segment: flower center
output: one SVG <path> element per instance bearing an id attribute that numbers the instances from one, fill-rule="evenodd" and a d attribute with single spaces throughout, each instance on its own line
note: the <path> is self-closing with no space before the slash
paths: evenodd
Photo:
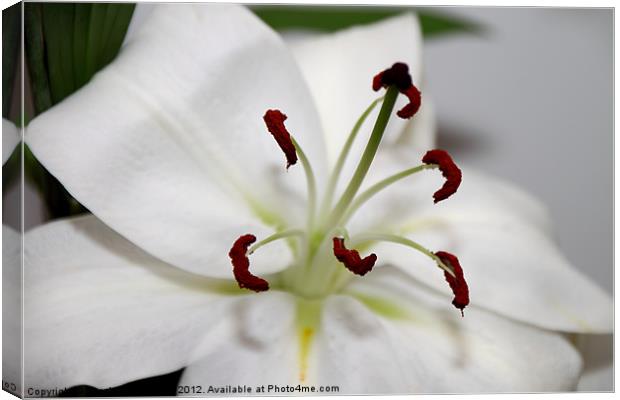
<path id="1" fill-rule="evenodd" d="M 412 118 L 421 107 L 421 94 L 413 84 L 406 63 L 397 63 L 373 77 L 372 88 L 376 91 L 385 88 L 386 92 L 384 96 L 372 102 L 356 122 L 343 147 L 328 180 L 324 196 L 317 211 L 317 196 L 315 176 L 311 165 L 303 150 L 286 128 L 284 122 L 288 117 L 276 109 L 266 111 L 263 118 L 268 129 L 285 155 L 288 168 L 300 160 L 305 172 L 308 198 L 307 226 L 280 230 L 258 242 L 254 234 L 244 234 L 235 241 L 229 253 L 233 269 L 233 274 L 240 287 L 258 292 L 269 290 L 270 286 L 266 279 L 253 275 L 250 271 L 250 255 L 264 246 L 278 240 L 286 239 L 289 244 L 294 243 L 296 259 L 292 266 L 272 278 L 272 288 L 286 290 L 306 299 L 319 299 L 338 291 L 356 275 L 363 276 L 371 272 L 378 259 L 376 254 L 360 255 L 360 251 L 378 242 L 390 242 L 399 244 L 420 252 L 432 259 L 444 272 L 445 278 L 454 294 L 453 305 L 462 311 L 469 302 L 469 291 L 457 257 L 444 251 L 434 253 L 412 240 L 386 232 L 367 232 L 350 238 L 345 226 L 359 208 L 378 193 L 407 177 L 424 170 L 438 168 L 446 180 L 443 186 L 432 195 L 435 203 L 446 199 L 456 192 L 461 182 L 461 172 L 447 152 L 437 149 L 428 151 L 422 159 L 422 163 L 388 177 L 359 193 L 360 189 L 376 155 L 399 94 L 404 94 L 410 102 L 396 113 L 401 118 Z M 336 187 L 346 160 L 359 131 L 368 116 L 379 103 L 382 104 L 367 144 L 350 181 L 336 200 Z"/>

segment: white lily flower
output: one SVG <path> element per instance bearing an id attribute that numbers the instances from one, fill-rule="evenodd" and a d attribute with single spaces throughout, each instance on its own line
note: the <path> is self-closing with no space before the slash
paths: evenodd
<path id="1" fill-rule="evenodd" d="M 370 89 L 373 76 L 398 61 L 407 63 L 419 88 L 421 72 L 421 37 L 417 19 L 410 14 L 316 38 L 297 41 L 290 47 L 245 8 L 223 5 L 158 5 L 126 42 L 117 59 L 80 90 L 30 123 L 26 140 L 36 157 L 94 215 L 56 221 L 29 231 L 25 239 L 25 385 L 46 388 L 84 384 L 107 387 L 185 367 L 180 385 L 199 386 L 205 391 L 209 385 L 338 385 L 341 393 L 394 393 L 552 391 L 573 389 L 581 372 L 581 357 L 563 333 L 611 331 L 611 302 L 607 295 L 568 264 L 549 237 L 548 215 L 540 204 L 513 186 L 467 170 L 459 193 L 435 206 L 431 194 L 444 183 L 438 171 L 424 171 L 384 189 L 352 212 L 350 205 L 333 214 L 311 195 L 336 200 L 356 167 L 366 163 L 350 156 L 336 188 L 326 184 L 352 127 L 377 94 Z M 412 121 L 391 117 L 374 161 L 356 193 L 361 195 L 382 179 L 419 164 L 421 153 L 434 143 L 430 110 L 426 103 Z M 248 232 L 268 242 L 250 248 L 250 272 L 267 280 L 272 288 L 259 294 L 236 287 L 228 253 L 236 239 Z M 425 248 L 457 254 L 473 293 L 464 318 L 448 304 L 452 296 L 436 257 Z M 266 109 L 283 109 L 302 164 L 283 171 L 284 158 L 261 121 Z M 333 255 L 332 237 L 340 235 L 378 255 L 377 266 L 363 278 L 350 273 Z M 364 127 L 349 154 L 360 156 L 365 147 Z M 242 260 L 247 255 L 242 245 L 232 257 Z M 388 88 L 383 107 L 397 92 Z"/>

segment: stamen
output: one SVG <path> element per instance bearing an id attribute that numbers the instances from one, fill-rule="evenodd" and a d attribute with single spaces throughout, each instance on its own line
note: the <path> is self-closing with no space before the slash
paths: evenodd
<path id="1" fill-rule="evenodd" d="M 287 160 L 287 169 L 292 165 L 294 165 L 297 161 L 296 149 L 290 135 L 283 122 L 287 119 L 287 116 L 277 109 L 272 110 L 267 110 L 263 118 L 266 124 L 268 130 L 274 137 L 277 143 L 284 153 Z"/>
<path id="2" fill-rule="evenodd" d="M 258 242 L 252 245 L 247 251 L 247 256 L 252 254 L 261 247 L 277 240 L 297 236 L 301 238 L 305 238 L 305 231 L 298 229 L 284 230 L 286 231 L 277 232 Z"/>
<path id="3" fill-rule="evenodd" d="M 412 240 L 396 235 L 384 233 L 375 233 L 369 232 L 353 237 L 351 242 L 355 244 L 378 241 L 400 244 L 411 248 L 422 253 L 433 260 L 443 271 L 451 276 L 456 278 L 455 274 L 452 270 L 450 266 L 445 264 L 442 259 L 432 252 L 418 243 Z"/>
<path id="4" fill-rule="evenodd" d="M 394 86 L 409 99 L 409 103 L 396 113 L 398 116 L 404 119 L 409 119 L 418 111 L 421 105 L 421 93 L 413 84 L 406 63 L 398 62 L 391 67 L 381 72 L 374 77 L 372 86 L 373 90 L 377 91 L 384 87 Z"/>
<path id="5" fill-rule="evenodd" d="M 315 211 L 316 213 L 316 204 L 317 198 L 316 179 L 312 167 L 305 153 L 297 141 L 291 136 L 290 138 L 299 155 L 305 174 L 307 183 L 308 203 L 308 214 L 307 218 L 308 230 L 311 231 L 313 226 Z"/>
<path id="6" fill-rule="evenodd" d="M 426 164 L 436 164 L 439 168 L 446 180 L 443 186 L 433 194 L 434 204 L 449 197 L 457 191 L 462 179 L 462 172 L 453 161 L 449 154 L 445 150 L 435 149 L 436 150 L 431 150 L 426 153 L 422 160 Z"/>
<path id="7" fill-rule="evenodd" d="M 355 274 L 363 276 L 372 269 L 377 259 L 377 255 L 372 254 L 362 259 L 360 256 L 358 251 L 353 249 L 349 250 L 345 246 L 343 238 L 333 237 L 333 251 L 336 258 L 345 265 L 345 267 Z"/>
<path id="8" fill-rule="evenodd" d="M 269 290 L 269 285 L 267 281 L 254 275 L 249 272 L 249 260 L 247 256 L 249 246 L 256 241 L 256 237 L 250 233 L 239 237 L 234 243 L 229 253 L 230 258 L 233 266 L 233 273 L 238 283 L 240 288 L 246 288 L 258 292 Z"/>
<path id="9" fill-rule="evenodd" d="M 430 165 L 421 165 L 402 171 L 380 181 L 369 188 L 354 199 L 342 218 L 341 223 L 345 224 L 358 209 L 375 195 L 387 187 L 400 180 L 412 175 L 425 169 L 437 168 L 437 165 L 432 164 Z"/>
<path id="10" fill-rule="evenodd" d="M 450 253 L 441 251 L 435 253 L 436 256 L 440 258 L 443 262 L 451 267 L 454 272 L 454 276 L 444 273 L 445 278 L 454 293 L 454 297 L 452 304 L 461 311 L 462 316 L 464 317 L 463 310 L 469 303 L 469 292 L 467 284 L 464 277 L 462 268 L 457 257 Z"/>

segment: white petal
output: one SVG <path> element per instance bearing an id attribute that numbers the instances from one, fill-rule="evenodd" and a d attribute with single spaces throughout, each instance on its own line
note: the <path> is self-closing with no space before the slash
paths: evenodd
<path id="1" fill-rule="evenodd" d="M 22 358 L 22 336 L 21 332 L 22 322 L 22 313 L 21 302 L 22 298 L 21 259 L 21 234 L 3 224 L 2 229 L 2 355 L 2 371 L 3 389 L 8 390 L 16 395 L 21 393 L 22 386 L 21 382 Z"/>
<path id="2" fill-rule="evenodd" d="M 325 383 L 341 385 L 346 392 L 359 393 L 477 393 L 558 391 L 574 389 L 581 369 L 581 362 L 578 352 L 562 335 L 515 322 L 472 307 L 467 310 L 463 319 L 457 310 L 445 310 L 442 305 L 443 299 L 394 269 L 387 267 L 373 272 L 367 277 L 351 285 L 346 292 L 361 296 L 365 305 L 348 297 L 337 297 L 327 303 L 324 317 L 323 358 L 328 363 L 321 365 Z M 379 303 L 379 313 L 386 311 L 389 303 L 399 310 L 390 316 L 383 316 L 370 310 Z"/>
<path id="3" fill-rule="evenodd" d="M 204 335 L 232 313 L 244 296 L 234 296 L 235 289 L 225 294 L 225 282 L 211 280 L 187 273 L 163 263 L 145 253 L 112 231 L 91 215 L 74 219 L 57 221 L 34 229 L 26 234 L 25 275 L 25 382 L 28 387 L 50 388 L 86 384 L 103 388 L 150 376 L 166 373 L 186 366 Z"/>
<path id="4" fill-rule="evenodd" d="M 289 204 L 304 202 L 283 194 L 282 186 L 291 183 L 306 191 L 302 168 L 296 166 L 284 174 L 285 157 L 265 127 L 262 117 L 268 108 L 280 108 L 288 115 L 287 126 L 304 148 L 320 177 L 324 151 L 318 119 L 302 77 L 286 47 L 277 35 L 243 7 L 224 5 L 175 5 L 157 5 L 125 45 L 115 61 L 78 92 L 32 121 L 28 128 L 27 141 L 37 158 L 84 205 L 107 224 L 139 246 L 163 260 L 191 271 L 198 271 L 209 260 L 203 249 L 218 231 L 210 229 L 228 221 L 231 226 L 252 222 L 252 216 L 243 211 L 251 196 L 254 215 L 267 217 L 255 207 L 257 202 L 274 214 L 285 214 Z"/>
<path id="5" fill-rule="evenodd" d="M 422 45 L 421 32 L 417 18 L 410 13 L 365 26 L 358 26 L 332 34 L 323 35 L 307 39 L 295 40 L 289 43 L 302 69 L 318 108 L 327 144 L 330 161 L 334 162 L 351 129 L 359 117 L 372 101 L 383 94 L 372 91 L 372 80 L 375 75 L 398 61 L 408 63 L 414 83 L 420 87 L 422 71 Z M 385 137 L 395 140 L 410 122 L 394 117 L 389 124 Z M 368 119 L 367 125 L 361 132 L 370 131 L 377 114 L 376 110 Z M 414 134 L 433 138 L 434 131 L 421 129 Z M 365 144 L 365 135 L 360 134 L 360 138 L 356 141 L 357 149 L 353 154 L 361 154 L 358 147 Z M 404 96 L 400 96 L 397 107 L 406 103 Z"/>
<path id="6" fill-rule="evenodd" d="M 9 120 L 3 119 L 2 122 L 2 161 L 3 165 L 9 158 L 18 144 L 20 140 L 19 133 L 15 125 Z"/>
<path id="7" fill-rule="evenodd" d="M 569 264 L 543 228 L 549 224 L 536 224 L 536 215 L 542 215 L 535 202 L 511 187 L 477 177 L 464 171 L 463 187 L 479 193 L 478 197 L 466 195 L 460 190 L 451 198 L 435 206 L 433 212 L 423 208 L 418 216 L 409 218 L 400 228 L 401 233 L 433 251 L 443 250 L 455 254 L 459 259 L 469 286 L 471 303 L 547 329 L 578 332 L 601 333 L 610 332 L 612 324 L 612 302 L 608 295 Z M 431 260 L 409 248 L 392 244 L 381 244 L 374 249 L 381 261 L 397 266 L 418 279 L 448 294 L 450 290 L 441 273 Z M 419 189 L 414 185 L 412 190 Z"/>
<path id="8" fill-rule="evenodd" d="M 213 396 L 218 393 L 209 392 L 209 385 L 216 387 L 244 385 L 251 386 L 253 395 L 257 386 L 270 384 L 277 385 L 286 385 L 295 382 L 298 370 L 297 349 L 298 343 L 295 324 L 295 299 L 290 295 L 282 292 L 270 291 L 244 300 L 236 305 L 235 313 L 224 319 L 218 327 L 207 332 L 196 352 L 199 356 L 184 370 L 179 386 L 201 386 L 204 391 L 203 395 Z"/>

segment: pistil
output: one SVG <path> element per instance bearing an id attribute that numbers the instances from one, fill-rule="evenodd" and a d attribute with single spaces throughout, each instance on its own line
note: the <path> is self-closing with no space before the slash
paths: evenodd
<path id="1" fill-rule="evenodd" d="M 380 111 L 369 139 L 363 154 L 354 174 L 340 199 L 330 214 L 329 221 L 339 221 L 342 215 L 351 202 L 357 192 L 362 184 L 376 154 L 395 104 L 398 93 L 398 89 L 392 85 L 387 91 Z"/>
<path id="2" fill-rule="evenodd" d="M 337 161 L 331 173 L 325 194 L 325 197 L 322 203 L 321 214 L 326 214 L 328 209 L 332 204 L 333 196 L 345 162 L 350 152 L 351 147 L 354 142 L 361 127 L 369 115 L 380 102 L 384 99 L 384 95 L 372 102 L 362 114 L 356 122 L 339 154 Z"/>
<path id="3" fill-rule="evenodd" d="M 396 62 L 393 66 L 376 75 L 373 80 L 373 90 L 387 89 L 384 96 L 373 101 L 356 122 L 342 148 L 329 178 L 319 214 L 317 215 L 317 189 L 315 175 L 309 160 L 300 145 L 287 130 L 283 122 L 288 118 L 279 110 L 268 110 L 263 117 L 268 129 L 285 155 L 287 162 L 287 169 L 299 159 L 303 166 L 307 183 L 308 206 L 307 225 L 305 229 L 292 228 L 276 232 L 256 243 L 256 236 L 249 234 L 243 235 L 236 240 L 229 253 L 233 267 L 233 273 L 240 287 L 259 292 L 270 289 L 267 281 L 249 272 L 250 262 L 248 256 L 260 248 L 277 240 L 299 238 L 298 242 L 288 240 L 296 259 L 294 264 L 282 272 L 276 286 L 288 288 L 304 299 L 321 298 L 327 294 L 341 289 L 354 274 L 363 276 L 371 272 L 378 258 L 374 253 L 363 257 L 358 253 L 368 245 L 380 242 L 389 242 L 403 245 L 420 252 L 431 259 L 444 273 L 445 278 L 454 294 L 453 305 L 462 311 L 469 304 L 469 290 L 463 275 L 463 271 L 456 256 L 444 251 L 433 252 L 413 240 L 388 233 L 376 233 L 370 232 L 350 237 L 345 226 L 348 221 L 360 207 L 381 191 L 405 178 L 424 170 L 438 168 L 446 179 L 442 187 L 433 194 L 435 203 L 443 200 L 455 193 L 461 182 L 461 172 L 447 152 L 437 149 L 428 151 L 422 159 L 422 164 L 394 174 L 376 183 L 362 193 L 358 193 L 375 157 L 394 109 L 398 93 L 404 94 L 410 102 L 396 113 L 400 118 L 411 118 L 419 109 L 421 102 L 421 94 L 413 84 L 406 64 Z M 335 205 L 331 208 L 338 181 L 347 158 L 362 126 L 370 114 L 382 100 L 382 105 L 365 148 L 353 175 Z M 337 261 L 345 265 L 346 270 L 338 265 Z M 310 337 L 305 330 L 304 338 Z M 329 244 L 330 237 L 332 242 L 331 251 Z M 306 376 L 304 367 L 301 375 Z"/>

